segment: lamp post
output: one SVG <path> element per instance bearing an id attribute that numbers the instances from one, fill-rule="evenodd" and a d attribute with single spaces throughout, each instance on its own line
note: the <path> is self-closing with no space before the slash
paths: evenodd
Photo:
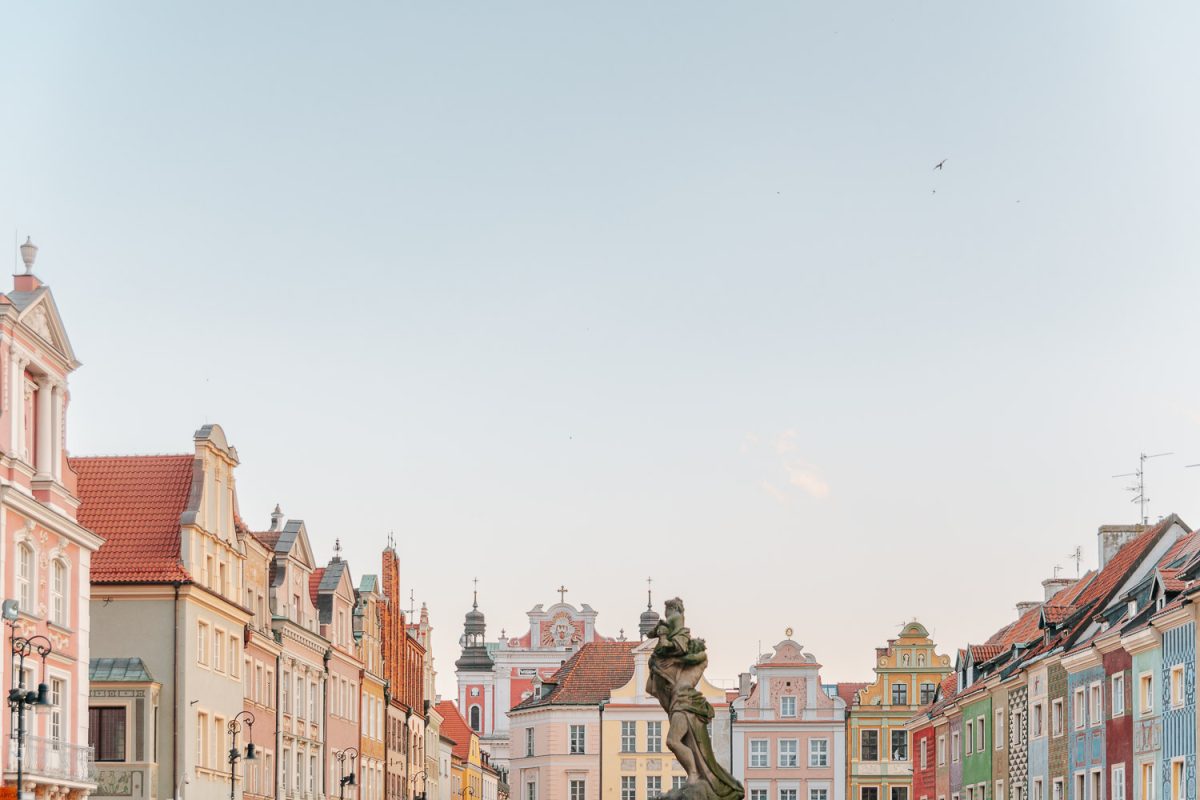
<path id="1" fill-rule="evenodd" d="M 16 751 L 18 800 L 23 796 L 23 768 L 26 708 L 31 706 L 40 708 L 50 706 L 48 685 L 44 682 L 46 657 L 52 653 L 52 645 L 48 638 L 42 635 L 26 636 L 17 636 L 15 623 L 18 613 L 17 601 L 6 600 L 3 605 L 3 617 L 10 623 L 10 640 L 15 669 L 13 685 L 8 694 L 9 709 L 17 715 Z M 25 659 L 35 653 L 40 657 L 42 662 L 43 680 L 38 683 L 36 691 L 27 689 L 25 685 Z"/>
<path id="2" fill-rule="evenodd" d="M 339 764 L 340 777 L 339 780 L 339 799 L 344 800 L 344 790 L 347 785 L 353 786 L 357 784 L 354 768 L 354 761 L 360 754 L 357 748 L 350 747 L 339 751 L 335 751 L 334 755 Z M 348 756 L 351 762 L 351 771 L 348 775 L 345 770 L 345 761 Z"/>
<path id="3" fill-rule="evenodd" d="M 252 729 L 255 719 L 252 713 L 248 711 L 242 711 L 229 721 L 227 728 L 231 736 L 231 747 L 228 754 L 228 759 L 230 766 L 230 800 L 235 800 L 235 782 L 237 762 L 243 758 L 248 761 L 256 760 L 256 750 L 252 738 Z M 244 757 L 239 749 L 237 741 L 243 722 L 247 729 L 247 737 L 248 741 Z"/>
<path id="4" fill-rule="evenodd" d="M 423 790 L 419 795 L 416 793 L 415 788 L 417 780 L 424 780 L 427 776 L 427 772 L 424 770 L 408 778 L 412 789 L 411 794 L 415 800 L 426 800 L 425 793 L 426 786 L 423 781 L 422 786 Z"/>
<path id="5" fill-rule="evenodd" d="M 599 745 L 598 749 L 599 755 L 598 793 L 597 797 L 603 799 L 604 793 L 604 731 L 603 727 L 604 713 L 606 707 L 610 701 L 606 698 L 601 700 L 598 707 L 599 715 Z"/>

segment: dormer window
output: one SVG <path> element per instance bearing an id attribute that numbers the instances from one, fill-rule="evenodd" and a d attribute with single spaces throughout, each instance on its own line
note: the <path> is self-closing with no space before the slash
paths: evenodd
<path id="1" fill-rule="evenodd" d="M 1128 616 L 1132 617 L 1136 615 L 1138 610 L 1136 600 L 1132 600 L 1128 602 L 1127 610 Z"/>

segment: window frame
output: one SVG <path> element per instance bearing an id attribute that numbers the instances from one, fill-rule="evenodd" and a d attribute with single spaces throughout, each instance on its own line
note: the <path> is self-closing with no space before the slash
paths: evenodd
<path id="1" fill-rule="evenodd" d="M 129 716 L 129 710 L 127 706 L 99 705 L 88 707 L 89 715 L 89 739 L 93 739 L 90 732 L 95 731 L 95 739 L 89 742 L 94 748 L 94 761 L 98 763 L 127 763 L 129 732 L 128 722 Z M 121 732 L 120 737 L 120 752 L 118 757 L 106 757 L 106 753 L 111 756 L 112 750 L 104 747 L 103 740 L 106 711 L 119 716 Z M 91 721 L 94 713 L 96 718 L 95 724 Z"/>
<path id="2" fill-rule="evenodd" d="M 1110 681 L 1110 699 L 1111 717 L 1116 718 L 1124 716 L 1126 711 L 1125 694 L 1125 673 L 1122 671 L 1111 676 Z"/>
<path id="3" fill-rule="evenodd" d="M 859 744 L 859 761 L 875 763 L 880 761 L 879 754 L 879 748 L 880 730 L 873 728 L 860 729 Z M 866 752 L 867 744 L 865 740 L 869 734 L 874 736 L 874 740 L 872 744 L 874 751 L 873 757 L 867 757 Z"/>
<path id="4" fill-rule="evenodd" d="M 799 738 L 781 738 L 777 740 L 777 767 L 783 769 L 792 769 L 799 768 Z M 785 762 L 785 758 L 790 756 L 790 763 Z"/>
<path id="5" fill-rule="evenodd" d="M 829 766 L 829 739 L 821 737 L 813 737 L 808 740 L 808 766 L 815 768 L 825 768 Z"/>
<path id="6" fill-rule="evenodd" d="M 749 768 L 756 769 L 763 769 L 770 768 L 770 739 L 749 739 L 749 757 L 748 762 Z M 756 752 L 756 745 L 761 745 L 761 752 Z"/>

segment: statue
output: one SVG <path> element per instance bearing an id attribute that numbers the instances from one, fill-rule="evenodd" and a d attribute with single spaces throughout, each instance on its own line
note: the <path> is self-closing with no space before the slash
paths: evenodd
<path id="1" fill-rule="evenodd" d="M 707 727 L 715 715 L 712 706 L 696 688 L 707 663 L 705 643 L 702 639 L 692 637 L 684 622 L 684 605 L 678 597 L 665 602 L 666 617 L 657 623 L 650 636 L 657 639 L 650 661 L 646 691 L 656 698 L 669 717 L 668 748 L 688 774 L 685 786 L 662 795 L 662 800 L 743 800 L 744 790 L 740 783 L 718 763 L 713 751 Z"/>

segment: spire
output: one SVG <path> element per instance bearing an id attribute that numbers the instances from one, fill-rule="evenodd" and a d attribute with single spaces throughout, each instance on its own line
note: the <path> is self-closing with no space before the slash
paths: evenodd
<path id="1" fill-rule="evenodd" d="M 457 670 L 465 672 L 490 672 L 494 667 L 494 663 L 487 649 L 485 642 L 486 625 L 484 613 L 478 610 L 478 578 L 472 580 L 474 585 L 472 609 L 465 615 L 463 636 L 459 639 L 463 654 L 455 663 Z"/>
<path id="2" fill-rule="evenodd" d="M 660 620 L 659 614 L 653 609 L 652 594 L 652 578 L 647 577 L 647 583 L 648 587 L 647 592 L 647 609 L 640 615 L 638 628 L 641 639 L 645 639 L 649 638 Z"/>

